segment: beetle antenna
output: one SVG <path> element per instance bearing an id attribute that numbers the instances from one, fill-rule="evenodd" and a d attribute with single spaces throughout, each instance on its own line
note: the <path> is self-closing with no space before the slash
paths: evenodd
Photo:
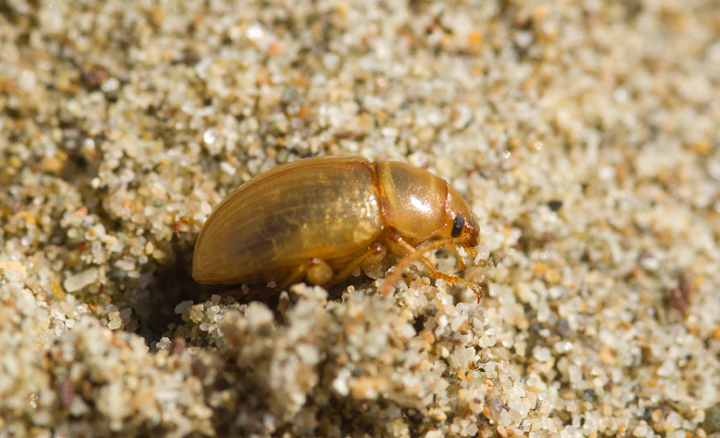
<path id="1" fill-rule="evenodd" d="M 441 272 L 422 254 L 426 252 L 436 250 L 438 248 L 462 244 L 466 241 L 463 237 L 451 238 L 433 241 L 415 248 L 396 235 L 391 236 L 392 242 L 399 245 L 409 253 L 395 266 L 393 273 L 386 280 L 381 293 L 384 297 L 390 295 L 390 285 L 395 285 L 399 279 L 400 275 L 406 270 L 413 261 L 417 260 L 423 263 L 428 270 L 431 276 L 442 279 L 448 283 L 460 283 L 470 288 L 477 296 L 479 302 L 483 295 L 482 288 L 478 285 L 461 278 L 453 276 Z"/>

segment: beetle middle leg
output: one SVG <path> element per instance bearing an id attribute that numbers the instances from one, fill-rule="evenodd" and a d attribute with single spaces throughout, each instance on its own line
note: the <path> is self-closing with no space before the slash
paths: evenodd
<path id="1" fill-rule="evenodd" d="M 405 271 L 412 261 L 417 260 L 423 263 L 432 277 L 441 279 L 449 283 L 460 283 L 470 288 L 478 296 L 478 303 L 483 294 L 482 288 L 478 285 L 472 283 L 464 279 L 445 274 L 436 269 L 434 265 L 423 255 L 423 252 L 431 251 L 443 247 L 454 247 L 455 244 L 462 244 L 463 240 L 459 238 L 444 239 L 430 242 L 417 248 L 414 247 L 406 242 L 398 234 L 392 233 L 388 236 L 389 246 L 392 252 L 403 259 L 395 266 L 395 270 L 386 280 L 381 292 L 384 297 L 390 295 L 390 287 L 398 281 L 400 275 Z M 403 258 L 401 253 L 403 250 L 407 253 Z"/>
<path id="2" fill-rule="evenodd" d="M 377 244 L 371 246 L 367 251 L 350 263 L 335 275 L 325 286 L 332 286 L 342 282 L 354 272 L 357 268 L 364 269 L 375 266 L 383 261 L 387 253 L 387 248 L 383 245 Z"/>
<path id="3" fill-rule="evenodd" d="M 335 277 L 334 272 L 330 266 L 326 262 L 319 258 L 313 257 L 305 263 L 299 265 L 285 280 L 279 288 L 284 289 L 291 285 L 296 283 L 304 277 L 309 283 L 317 285 L 322 285 L 326 284 Z"/>
<path id="4" fill-rule="evenodd" d="M 296 283 L 304 277 L 310 284 L 322 285 L 327 288 L 340 283 L 348 277 L 358 268 L 362 269 L 373 266 L 382 262 L 387 252 L 385 246 L 377 244 L 372 246 L 364 253 L 350 263 L 337 273 L 324 261 L 318 258 L 312 258 L 307 263 L 299 265 L 288 277 L 281 285 L 281 288 L 285 288 L 292 284 Z"/>

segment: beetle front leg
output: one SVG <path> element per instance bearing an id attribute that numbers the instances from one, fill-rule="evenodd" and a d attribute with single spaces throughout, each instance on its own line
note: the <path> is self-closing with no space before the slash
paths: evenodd
<path id="1" fill-rule="evenodd" d="M 462 271 L 461 272 L 466 270 L 467 266 L 466 262 L 464 258 L 460 253 L 457 247 L 453 246 L 448 247 L 454 252 L 458 265 L 458 271 Z"/>
<path id="2" fill-rule="evenodd" d="M 472 283 L 464 279 L 445 274 L 436 269 L 434 265 L 416 248 L 404 241 L 402 237 L 395 233 L 388 234 L 388 246 L 393 254 L 399 257 L 403 257 L 396 266 L 394 271 L 386 280 L 381 292 L 384 297 L 390 295 L 390 285 L 395 285 L 400 276 L 413 260 L 417 260 L 423 263 L 432 277 L 441 279 L 449 283 L 460 283 L 470 288 L 478 296 L 478 303 L 483 294 L 482 288 L 478 285 Z M 421 245 L 422 251 L 428 251 L 447 246 L 452 246 L 452 239 L 448 239 L 432 242 L 426 245 Z"/>

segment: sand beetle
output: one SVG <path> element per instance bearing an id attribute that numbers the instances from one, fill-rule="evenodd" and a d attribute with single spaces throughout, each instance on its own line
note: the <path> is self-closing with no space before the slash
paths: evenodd
<path id="1" fill-rule="evenodd" d="M 482 291 L 479 285 L 438 271 L 422 253 L 442 247 L 455 249 L 460 245 L 474 258 L 479 240 L 479 227 L 467 203 L 446 181 L 427 171 L 399 162 L 378 160 L 374 162 L 361 157 L 329 156 L 304 159 L 276 167 L 253 178 L 231 193 L 211 214 L 200 232 L 193 255 L 192 276 L 198 283 L 217 284 L 254 284 L 274 282 L 282 288 L 305 279 L 310 283 L 329 286 L 342 282 L 355 271 L 376 267 L 388 257 L 400 261 L 393 275 L 397 276 L 414 260 L 422 261 L 432 276 L 450 283 L 461 283 L 471 288 L 480 299 Z M 392 285 L 397 278 L 390 277 L 385 282 Z M 461 269 L 465 267 L 463 260 L 459 258 Z M 383 293 L 390 293 L 387 286 Z"/>

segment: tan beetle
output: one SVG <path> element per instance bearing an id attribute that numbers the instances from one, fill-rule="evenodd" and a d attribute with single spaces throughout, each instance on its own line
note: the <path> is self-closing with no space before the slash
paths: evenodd
<path id="1" fill-rule="evenodd" d="M 305 279 L 312 284 L 330 286 L 340 283 L 358 269 L 377 267 L 386 256 L 402 260 L 393 275 L 397 276 L 414 260 L 420 260 L 434 277 L 453 283 L 459 282 L 471 288 L 480 299 L 482 291 L 478 285 L 440 272 L 421 253 L 440 248 L 461 246 L 474 258 L 479 240 L 479 227 L 465 200 L 444 180 L 426 171 L 404 163 L 379 160 L 373 162 L 362 157 L 328 156 L 305 159 L 279 166 L 254 177 L 230 194 L 209 216 L 198 238 L 193 256 L 192 275 L 196 282 L 211 284 L 254 284 L 274 282 L 282 288 Z M 385 281 L 387 285 L 398 279 L 390 277 Z M 464 260 L 458 257 L 461 269 L 465 268 Z M 387 286 L 382 294 L 390 293 Z"/>

